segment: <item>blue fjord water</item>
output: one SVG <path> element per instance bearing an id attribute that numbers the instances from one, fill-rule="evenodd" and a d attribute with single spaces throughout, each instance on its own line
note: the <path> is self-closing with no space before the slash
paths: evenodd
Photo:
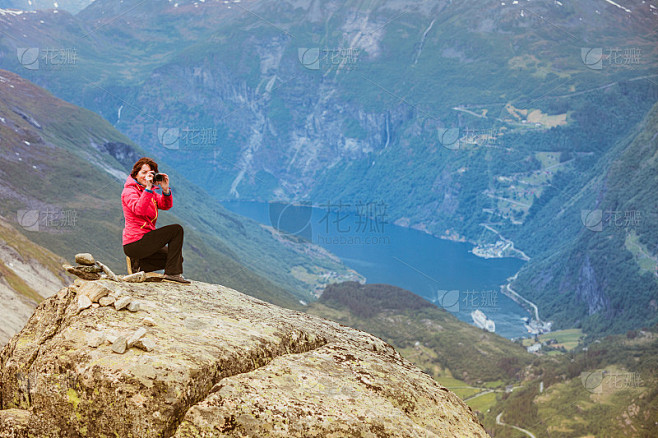
<path id="1" fill-rule="evenodd" d="M 362 204 L 357 212 L 339 204 L 310 207 L 247 201 L 221 202 L 229 210 L 259 222 L 306 238 L 337 255 L 343 263 L 366 277 L 368 283 L 386 283 L 409 290 L 450 311 L 461 320 L 472 324 L 471 312 L 477 308 L 496 323 L 496 334 L 509 338 L 515 338 L 529 335 L 523 326 L 522 318 L 531 315 L 518 304 L 500 292 L 500 286 L 522 266 L 524 262 L 515 258 L 484 259 L 471 254 L 472 244 L 440 239 L 419 231 L 386 223 L 385 216 L 375 205 Z"/>

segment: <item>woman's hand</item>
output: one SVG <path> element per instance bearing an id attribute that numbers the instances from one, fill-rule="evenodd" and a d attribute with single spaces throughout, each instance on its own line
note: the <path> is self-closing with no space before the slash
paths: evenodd
<path id="1" fill-rule="evenodd" d="M 169 179 L 167 174 L 162 173 L 163 178 L 164 178 L 159 184 L 164 194 L 169 192 Z"/>
<path id="2" fill-rule="evenodd" d="M 153 171 L 149 171 L 144 178 L 145 180 L 145 188 L 151 190 L 153 186 L 153 181 L 154 173 Z"/>

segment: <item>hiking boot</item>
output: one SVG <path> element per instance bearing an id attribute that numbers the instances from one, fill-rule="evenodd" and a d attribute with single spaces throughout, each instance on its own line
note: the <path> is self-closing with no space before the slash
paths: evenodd
<path id="1" fill-rule="evenodd" d="M 139 259 L 134 259 L 128 256 L 126 256 L 126 260 L 128 273 L 129 275 L 132 274 L 139 272 Z"/>
<path id="2" fill-rule="evenodd" d="M 191 284 L 191 281 L 187 280 L 180 274 L 174 275 L 166 274 L 163 276 L 163 280 L 166 281 L 174 282 L 184 284 Z"/>
<path id="3" fill-rule="evenodd" d="M 139 264 L 139 259 L 132 259 L 131 257 L 131 265 L 132 273 L 136 273 L 140 271 Z"/>

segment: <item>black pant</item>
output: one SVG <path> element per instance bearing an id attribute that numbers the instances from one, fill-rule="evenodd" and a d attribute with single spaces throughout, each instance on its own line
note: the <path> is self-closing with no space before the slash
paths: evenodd
<path id="1" fill-rule="evenodd" d="M 178 224 L 172 224 L 151 231 L 145 234 L 140 240 L 124 245 L 123 246 L 125 254 L 132 259 L 139 259 L 139 269 L 147 273 L 164 268 L 165 274 L 174 275 L 183 274 L 183 260 L 182 251 L 184 231 L 182 226 Z"/>

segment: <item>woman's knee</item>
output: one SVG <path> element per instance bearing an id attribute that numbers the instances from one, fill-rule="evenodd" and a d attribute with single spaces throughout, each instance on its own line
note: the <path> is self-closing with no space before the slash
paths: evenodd
<path id="1" fill-rule="evenodd" d="M 134 251 L 131 250 L 126 248 L 126 245 L 123 245 L 123 251 L 126 256 L 133 258 L 134 256 Z"/>
<path id="2" fill-rule="evenodd" d="M 183 227 L 179 224 L 173 224 L 171 225 L 170 225 L 174 231 L 174 232 L 176 236 L 180 236 L 182 239 L 184 236 L 184 231 Z"/>
<path id="3" fill-rule="evenodd" d="M 168 225 L 165 227 L 174 231 L 174 232 L 178 234 L 178 233 L 183 234 L 184 232 L 184 231 L 183 227 L 179 224 L 170 224 L 172 225 Z"/>

